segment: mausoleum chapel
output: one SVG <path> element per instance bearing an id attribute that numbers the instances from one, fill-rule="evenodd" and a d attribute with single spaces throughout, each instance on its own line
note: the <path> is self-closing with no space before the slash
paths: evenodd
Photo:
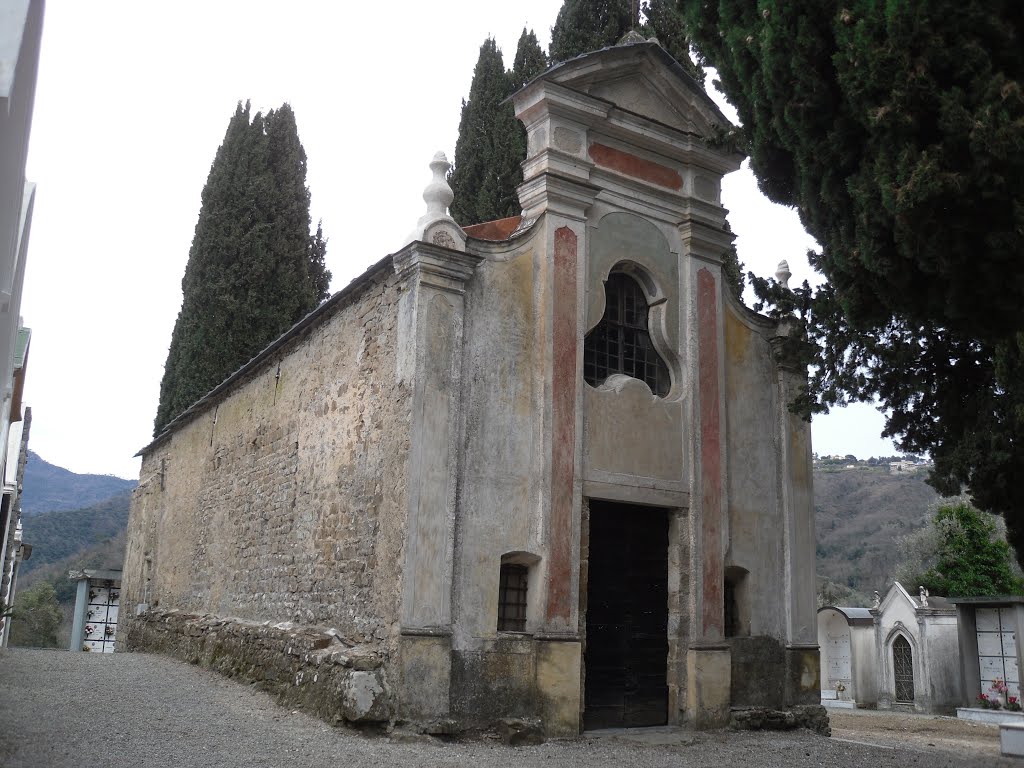
<path id="1" fill-rule="evenodd" d="M 913 596 L 897 580 L 882 597 L 877 592 L 873 608 L 823 607 L 818 611 L 818 640 L 821 656 L 822 702 L 831 707 L 896 709 L 941 714 L 954 714 L 957 707 L 966 702 L 961 677 L 960 643 L 956 607 L 944 597 L 930 595 L 922 586 Z"/>
<path id="2" fill-rule="evenodd" d="M 658 44 L 645 42 L 607 48 L 554 66 L 514 95 L 515 112 L 529 134 L 518 217 L 462 228 L 448 214 L 447 160 L 435 156 L 423 215 L 401 250 L 380 260 L 174 421 L 146 447 L 130 518 L 118 641 L 121 647 L 166 652 L 254 682 L 332 722 L 382 723 L 442 734 L 527 721 L 553 737 L 601 727 L 673 724 L 712 728 L 782 710 L 811 727 L 827 728 L 820 702 L 809 425 L 786 408 L 807 375 L 778 355 L 791 324 L 755 314 L 735 298 L 722 274 L 722 261 L 732 241 L 720 197 L 721 182 L 744 158 L 720 138 L 732 127 L 706 94 Z"/>

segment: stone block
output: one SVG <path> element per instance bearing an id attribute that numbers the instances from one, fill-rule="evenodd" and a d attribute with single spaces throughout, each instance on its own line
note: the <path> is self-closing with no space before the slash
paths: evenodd
<path id="1" fill-rule="evenodd" d="M 500 718 L 528 718 L 534 716 L 537 710 L 535 654 L 500 651 L 456 651 L 452 652 L 451 705 L 453 717 L 462 721 L 466 727 L 490 727 Z"/>
<path id="2" fill-rule="evenodd" d="M 536 745 L 544 742 L 544 732 L 538 719 L 504 718 L 498 721 L 496 728 L 498 736 L 503 743 L 511 746 Z"/>
<path id="3" fill-rule="evenodd" d="M 687 650 L 687 719 L 694 728 L 701 729 L 721 728 L 730 723 L 731 657 L 729 646 L 697 646 Z"/>
<path id="4" fill-rule="evenodd" d="M 451 673 L 451 642 L 449 636 L 427 636 L 405 635 L 400 638 L 399 651 L 399 670 L 400 690 L 398 699 L 399 717 L 404 720 L 417 721 L 426 721 L 446 718 L 449 713 L 449 688 Z"/>
<path id="5" fill-rule="evenodd" d="M 385 722 L 390 719 L 389 703 L 386 689 L 378 672 L 367 672 L 353 671 L 348 677 L 343 688 L 343 713 L 346 720 L 352 723 L 364 723 Z"/>
<path id="6" fill-rule="evenodd" d="M 1000 744 L 1001 754 L 1005 756 L 1024 757 L 1024 724 L 1018 723 L 1009 723 L 1005 722 L 999 724 Z"/>
<path id="7" fill-rule="evenodd" d="M 785 704 L 789 706 L 800 705 L 820 705 L 820 654 L 817 646 L 790 646 L 785 649 L 786 669 L 786 699 Z"/>
<path id="8" fill-rule="evenodd" d="M 772 637 L 759 636 L 730 638 L 731 654 L 731 707 L 763 707 L 781 709 L 786 705 L 784 698 L 787 676 L 785 648 L 782 642 Z"/>
<path id="9" fill-rule="evenodd" d="M 577 642 L 539 641 L 537 652 L 537 688 L 545 734 L 554 737 L 577 735 L 580 730 L 581 695 L 581 645 Z"/>

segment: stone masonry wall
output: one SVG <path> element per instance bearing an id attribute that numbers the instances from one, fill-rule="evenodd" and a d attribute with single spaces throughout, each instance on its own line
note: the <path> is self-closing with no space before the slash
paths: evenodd
<path id="1" fill-rule="evenodd" d="M 321 627 L 299 627 L 290 622 L 274 624 L 156 610 L 130 619 L 128 649 L 160 652 L 250 683 L 272 694 L 283 706 L 298 707 L 329 722 L 363 725 L 389 722 L 393 712 L 392 697 L 381 655 L 371 648 L 355 645 L 334 630 Z"/>
<path id="2" fill-rule="evenodd" d="M 320 317 L 233 384 L 165 438 L 147 448 L 130 518 L 123 586 L 124 615 L 131 616 L 137 606 L 253 621 L 333 628 L 351 641 L 390 655 L 397 641 L 406 502 L 406 468 L 409 439 L 409 391 L 396 381 L 396 324 L 399 289 L 390 260 L 385 260 L 321 310 Z M 129 646 L 144 648 L 155 635 L 128 625 Z"/>

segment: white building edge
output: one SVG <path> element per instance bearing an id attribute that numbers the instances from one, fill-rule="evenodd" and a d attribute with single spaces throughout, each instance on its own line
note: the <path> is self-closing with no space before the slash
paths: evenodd
<path id="1" fill-rule="evenodd" d="M 0 466 L 3 470 L 0 510 L 0 602 L 10 606 L 16 589 L 18 564 L 30 554 L 31 548 L 22 542 L 19 498 L 30 420 L 21 400 L 27 362 L 30 333 L 22 324 L 19 314 L 36 186 L 25 179 L 25 172 L 37 76 L 44 8 L 44 0 L 0 0 L 0 452 Z M 10 621 L 0 617 L 0 644 L 7 645 Z"/>

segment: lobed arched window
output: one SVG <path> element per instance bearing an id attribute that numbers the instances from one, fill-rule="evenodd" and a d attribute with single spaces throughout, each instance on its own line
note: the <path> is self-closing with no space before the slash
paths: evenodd
<path id="1" fill-rule="evenodd" d="M 606 301 L 605 313 L 598 325 L 584 339 L 584 379 L 594 387 L 615 373 L 643 380 L 655 395 L 666 396 L 671 385 L 668 367 L 654 348 L 648 329 L 648 304 L 640 285 L 630 276 L 621 272 L 612 272 L 605 283 Z"/>

